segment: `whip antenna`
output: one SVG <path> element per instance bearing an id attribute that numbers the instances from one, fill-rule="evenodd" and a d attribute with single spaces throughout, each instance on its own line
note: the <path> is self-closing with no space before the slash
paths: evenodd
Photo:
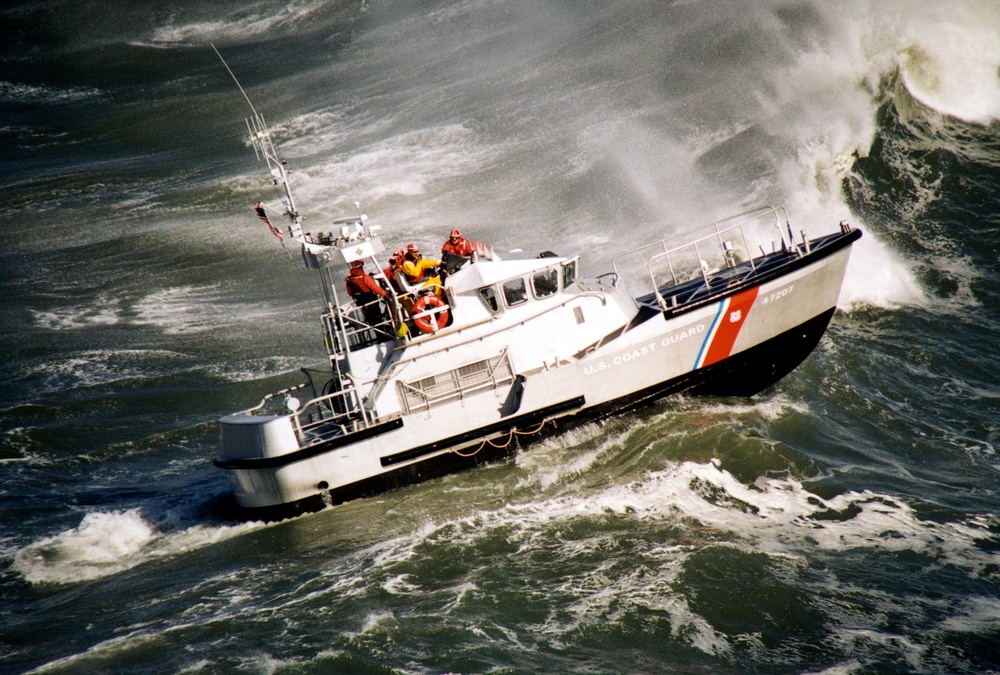
<path id="1" fill-rule="evenodd" d="M 239 81 L 219 51 L 215 46 L 213 42 L 209 44 L 215 52 L 247 102 L 255 117 L 259 117 L 259 116 L 249 97 Z"/>
<path id="2" fill-rule="evenodd" d="M 282 186 L 286 195 L 283 201 L 284 213 L 292 222 L 290 230 L 293 237 L 302 242 L 301 220 L 290 187 L 284 161 L 279 158 L 271 138 L 270 132 L 263 117 L 258 113 L 251 100 L 230 67 L 214 44 L 209 43 L 239 89 L 251 110 L 252 116 L 246 119 L 247 128 L 258 162 L 263 156 L 274 184 Z M 271 227 L 262 203 L 258 202 L 255 207 L 259 218 Z M 281 235 L 275 233 L 280 239 Z"/>

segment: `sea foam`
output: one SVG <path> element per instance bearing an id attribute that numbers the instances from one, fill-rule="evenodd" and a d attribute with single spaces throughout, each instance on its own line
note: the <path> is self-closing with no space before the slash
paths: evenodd
<path id="1" fill-rule="evenodd" d="M 198 333 L 231 326 L 237 322 L 251 322 L 283 315 L 284 309 L 259 304 L 235 303 L 227 300 L 225 292 L 219 284 L 172 287 L 151 293 L 136 303 L 133 309 L 136 315 L 132 323 L 157 327 L 167 334 L 179 334 Z"/>
<path id="2" fill-rule="evenodd" d="M 264 526 L 261 522 L 250 522 L 232 526 L 195 525 L 184 530 L 162 531 L 152 524 L 136 509 L 121 511 L 98 511 L 86 513 L 78 526 L 39 540 L 20 549 L 14 556 L 14 568 L 29 583 L 72 584 L 104 577 L 130 569 L 149 560 L 171 556 L 224 540 L 241 533 Z"/>
<path id="3" fill-rule="evenodd" d="M 987 124 L 1000 118 L 1000 79 L 996 76 L 1000 65 L 1000 40 L 995 29 L 1000 23 L 1000 11 L 995 4 L 980 3 L 972 13 L 968 4 L 958 3 L 958 8 L 950 5 L 947 10 L 938 10 L 944 15 L 934 24 L 923 22 L 911 24 L 905 34 L 906 45 L 899 56 L 901 76 L 909 93 L 927 106 L 949 116 L 971 123 Z"/>

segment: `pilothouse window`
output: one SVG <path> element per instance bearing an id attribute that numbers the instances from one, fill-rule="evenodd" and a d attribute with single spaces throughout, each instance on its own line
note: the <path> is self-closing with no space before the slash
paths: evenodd
<path id="1" fill-rule="evenodd" d="M 506 281 L 502 285 L 505 303 L 509 308 L 526 302 L 528 298 L 526 284 L 523 278 L 517 278 Z"/>
<path id="2" fill-rule="evenodd" d="M 568 288 L 576 281 L 576 261 L 574 260 L 562 266 L 562 280 L 564 289 Z"/>
<path id="3" fill-rule="evenodd" d="M 499 300 L 497 293 L 494 287 L 490 286 L 491 287 L 480 288 L 479 293 L 483 301 L 491 313 L 496 313 L 500 311 Z"/>
<path id="4" fill-rule="evenodd" d="M 535 297 L 540 299 L 551 295 L 557 292 L 559 287 L 558 273 L 555 268 L 549 268 L 535 273 L 532 277 L 532 285 Z"/>

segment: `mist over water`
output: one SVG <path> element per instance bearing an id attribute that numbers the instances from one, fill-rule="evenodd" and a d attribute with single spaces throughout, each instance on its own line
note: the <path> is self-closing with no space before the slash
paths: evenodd
<path id="1" fill-rule="evenodd" d="M 0 47 L 0 165 L 7 217 L 0 222 L 0 348 L 0 670 L 7 672 L 819 672 L 1000 672 L 1000 545 L 996 335 L 1000 333 L 1000 5 L 988 0 L 951 3 L 826 1 L 533 3 L 500 0 L 100 4 L 48 0 L 3 6 L 0 17 L 11 36 Z M 253 216 L 252 203 L 279 197 L 244 138 L 247 104 L 210 47 L 217 46 L 272 129 L 308 227 L 363 209 L 395 248 L 413 240 L 433 251 L 454 226 L 499 250 L 581 252 L 588 276 L 608 271 L 612 256 L 633 246 L 763 204 L 786 204 L 794 230 L 832 232 L 843 219 L 862 229 L 832 326 L 814 354 L 785 380 L 752 399 L 676 399 L 526 446 L 508 461 L 276 524 L 238 522 L 226 508 L 227 483 L 215 468 L 218 417 L 250 406 L 324 361 L 315 281 Z"/>

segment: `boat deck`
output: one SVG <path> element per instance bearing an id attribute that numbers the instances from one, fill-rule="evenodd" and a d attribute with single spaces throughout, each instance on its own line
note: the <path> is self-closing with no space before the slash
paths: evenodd
<path id="1" fill-rule="evenodd" d="M 822 236 L 809 242 L 808 251 L 802 244 L 792 249 L 775 251 L 737 264 L 731 267 L 711 270 L 678 284 L 669 283 L 659 286 L 657 292 L 652 292 L 635 299 L 641 307 L 664 312 L 668 317 L 675 316 L 712 302 L 746 287 L 757 285 L 788 271 L 789 266 L 817 260 L 842 248 L 860 237 L 860 231 L 853 230 Z"/>

